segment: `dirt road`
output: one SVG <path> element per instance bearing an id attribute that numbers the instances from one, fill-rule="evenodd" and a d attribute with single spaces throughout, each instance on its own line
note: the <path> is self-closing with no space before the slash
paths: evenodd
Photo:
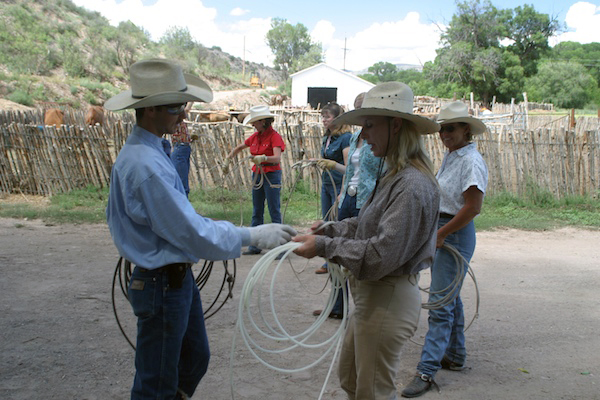
<path id="1" fill-rule="evenodd" d="M 463 372 L 441 371 L 436 378 L 443 392 L 428 392 L 422 399 L 474 400 L 489 399 L 600 399 L 600 232 L 564 229 L 550 232 L 523 232 L 512 230 L 479 233 L 477 248 L 472 264 L 480 293 L 479 317 L 467 332 L 469 369 Z M 127 398 L 133 375 L 133 352 L 117 328 L 111 304 L 111 284 L 117 256 L 105 225 L 74 225 L 46 226 L 42 222 L 0 219 L 0 301 L 1 325 L 0 398 L 8 400 L 51 399 L 103 400 Z M 212 351 L 210 370 L 193 398 L 213 400 L 231 399 L 230 371 L 236 399 L 318 399 L 331 358 L 306 371 L 292 374 L 273 371 L 260 364 L 245 348 L 238 334 L 232 364 L 230 360 L 240 294 L 246 275 L 260 256 L 242 256 L 237 262 L 237 277 L 232 300 L 207 322 Z M 288 266 L 283 268 L 275 286 L 276 306 L 283 324 L 293 332 L 301 331 L 315 321 L 310 312 L 323 304 L 327 290 L 320 292 L 327 285 L 324 276 L 312 273 L 321 260 L 308 263 L 293 255 L 291 259 L 296 273 Z M 405 348 L 397 381 L 399 390 L 410 381 L 421 353 L 419 345 L 411 342 Z M 126 331 L 133 336 L 134 321 L 122 295 L 117 291 L 117 306 Z M 275 358 L 286 366 L 307 365 L 319 354 L 303 353 Z M 475 285 L 467 279 L 463 295 L 468 318 L 472 317 L 475 304 Z M 334 373 L 327 385 L 323 399 L 345 399 Z M 223 268 L 217 264 L 203 298 L 206 305 L 212 297 Z M 340 321 L 326 322 L 320 337 L 325 339 L 339 327 Z M 419 330 L 413 341 L 422 341 L 426 328 L 426 316 L 423 312 Z M 427 282 L 427 274 L 423 274 L 422 283 Z"/>

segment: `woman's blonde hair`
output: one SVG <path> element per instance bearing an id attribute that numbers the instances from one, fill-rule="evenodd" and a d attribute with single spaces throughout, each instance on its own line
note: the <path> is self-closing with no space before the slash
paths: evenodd
<path id="1" fill-rule="evenodd" d="M 417 130 L 413 122 L 403 119 L 399 133 L 390 137 L 387 154 L 385 158 L 388 166 L 388 172 L 383 180 L 389 179 L 410 164 L 422 172 L 434 182 L 437 184 L 433 165 L 426 152 L 421 135 Z M 391 125 L 392 117 L 390 117 L 389 125 L 391 130 Z"/>

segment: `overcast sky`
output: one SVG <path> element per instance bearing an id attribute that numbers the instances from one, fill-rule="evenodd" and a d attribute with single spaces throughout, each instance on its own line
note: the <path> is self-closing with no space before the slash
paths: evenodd
<path id="1" fill-rule="evenodd" d="M 422 64 L 435 58 L 435 49 L 439 47 L 440 32 L 446 27 L 456 10 L 455 2 L 447 0 L 423 0 L 411 2 L 394 0 L 325 2 L 310 0 L 277 2 L 258 0 L 247 2 L 220 0 L 73 0 L 75 4 L 99 12 L 115 25 L 124 20 L 130 20 L 150 33 L 153 40 L 157 40 L 171 27 L 187 27 L 195 40 L 207 47 L 218 46 L 224 51 L 238 57 L 272 66 L 273 56 L 264 38 L 271 27 L 271 19 L 276 17 L 285 19 L 292 24 L 301 23 L 307 27 L 314 41 L 322 43 L 326 62 L 333 67 L 357 71 L 365 69 L 379 61 L 409 64 Z M 563 0 L 504 1 L 492 0 L 493 4 L 499 9 L 512 8 L 526 4 L 532 4 L 537 11 L 548 14 L 566 25 L 566 31 L 551 39 L 551 45 L 568 40 L 583 43 L 600 42 L 600 4 L 598 0 L 594 3 Z"/>

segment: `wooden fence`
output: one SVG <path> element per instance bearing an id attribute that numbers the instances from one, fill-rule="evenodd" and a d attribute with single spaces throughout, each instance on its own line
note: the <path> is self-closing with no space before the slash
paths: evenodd
<path id="1" fill-rule="evenodd" d="M 530 117 L 525 122 L 530 129 L 523 129 L 509 117 L 502 120 L 486 121 L 489 130 L 474 139 L 489 167 L 489 194 L 505 191 L 521 195 L 532 185 L 551 191 L 557 198 L 573 194 L 597 196 L 600 177 L 599 118 L 579 117 L 573 129 L 568 117 Z M 64 125 L 60 128 L 41 126 L 36 114 L 0 112 L 0 192 L 49 195 L 91 185 L 106 187 L 109 183 L 110 169 L 133 124 L 131 116 L 110 115 L 104 126 Z M 192 145 L 190 184 L 192 189 L 220 186 L 235 189 L 251 186 L 251 165 L 244 152 L 240 153 L 230 173 L 225 175 L 222 170 L 224 158 L 232 149 L 252 133 L 252 128 L 235 122 L 207 123 L 189 122 L 189 129 L 200 136 Z M 318 121 L 318 113 L 302 111 L 280 110 L 274 126 L 286 141 L 286 151 L 281 155 L 285 186 L 289 187 L 300 177 L 315 191 L 319 185 L 318 171 L 291 168 L 297 161 L 319 157 L 323 127 Z M 423 140 L 436 168 L 440 165 L 445 150 L 436 135 L 426 135 Z M 84 114 L 75 112 L 69 117 L 76 121 L 82 120 Z"/>

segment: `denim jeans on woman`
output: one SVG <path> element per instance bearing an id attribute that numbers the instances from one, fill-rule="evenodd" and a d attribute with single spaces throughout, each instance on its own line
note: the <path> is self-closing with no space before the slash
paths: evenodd
<path id="1" fill-rule="evenodd" d="M 210 354 L 199 291 L 192 274 L 191 269 L 187 269 L 181 288 L 173 289 L 169 287 L 167 273 L 163 271 L 135 269 L 131 278 L 135 285 L 129 287 L 128 294 L 134 313 L 138 317 L 135 361 L 136 373 L 131 394 L 131 400 L 174 399 L 178 388 L 191 397 L 207 370 Z"/>
<path id="2" fill-rule="evenodd" d="M 334 186 L 331 184 L 322 184 L 321 193 L 321 200 L 322 216 L 325 221 L 333 220 L 330 216 L 330 210 L 336 200 L 336 196 L 340 194 L 341 186 L 342 185 Z"/>
<path id="3" fill-rule="evenodd" d="M 358 216 L 360 210 L 356 208 L 356 196 L 352 196 L 346 195 L 342 204 L 339 210 L 338 219 L 340 221 L 344 219 Z M 343 303 L 343 294 L 341 290 L 339 291 L 333 308 L 331 312 L 335 314 L 340 314 L 340 315 L 344 312 Z"/>
<path id="4" fill-rule="evenodd" d="M 252 191 L 253 211 L 251 225 L 252 227 L 264 224 L 264 205 L 266 199 L 268 208 L 272 223 L 282 223 L 280 207 L 280 196 L 282 177 L 282 170 L 265 173 L 265 175 L 262 186 L 258 188 L 254 187 Z M 252 173 L 252 180 L 256 185 L 260 180 L 260 174 Z M 261 250 L 254 246 L 248 246 L 249 251 L 258 251 Z"/>
<path id="5" fill-rule="evenodd" d="M 171 154 L 171 159 L 174 165 L 176 170 L 182 181 L 185 191 L 186 195 L 189 195 L 190 188 L 189 187 L 189 178 L 190 162 L 191 148 L 190 144 L 186 143 L 176 143 Z"/>
<path id="6" fill-rule="evenodd" d="M 453 362 L 464 365 L 466 358 L 466 352 L 464 330 L 464 317 L 463 306 L 460 295 L 455 300 L 437 310 L 429 310 L 428 329 L 417 370 L 420 374 L 424 374 L 434 377 L 436 373 L 441 367 L 440 362 L 445 354 Z M 457 266 L 451 254 L 444 249 L 437 249 L 434 262 L 431 268 L 431 279 L 430 292 L 440 292 L 447 288 L 455 278 L 457 271 Z M 476 242 L 474 222 L 472 220 L 468 225 L 447 237 L 444 243 L 454 246 L 467 262 L 469 263 L 474 252 Z M 430 294 L 428 302 L 437 302 L 448 292 Z M 460 272 L 461 276 L 461 288 L 467 269 L 466 263 Z M 439 228 L 449 222 L 450 218 L 440 218 Z"/>

